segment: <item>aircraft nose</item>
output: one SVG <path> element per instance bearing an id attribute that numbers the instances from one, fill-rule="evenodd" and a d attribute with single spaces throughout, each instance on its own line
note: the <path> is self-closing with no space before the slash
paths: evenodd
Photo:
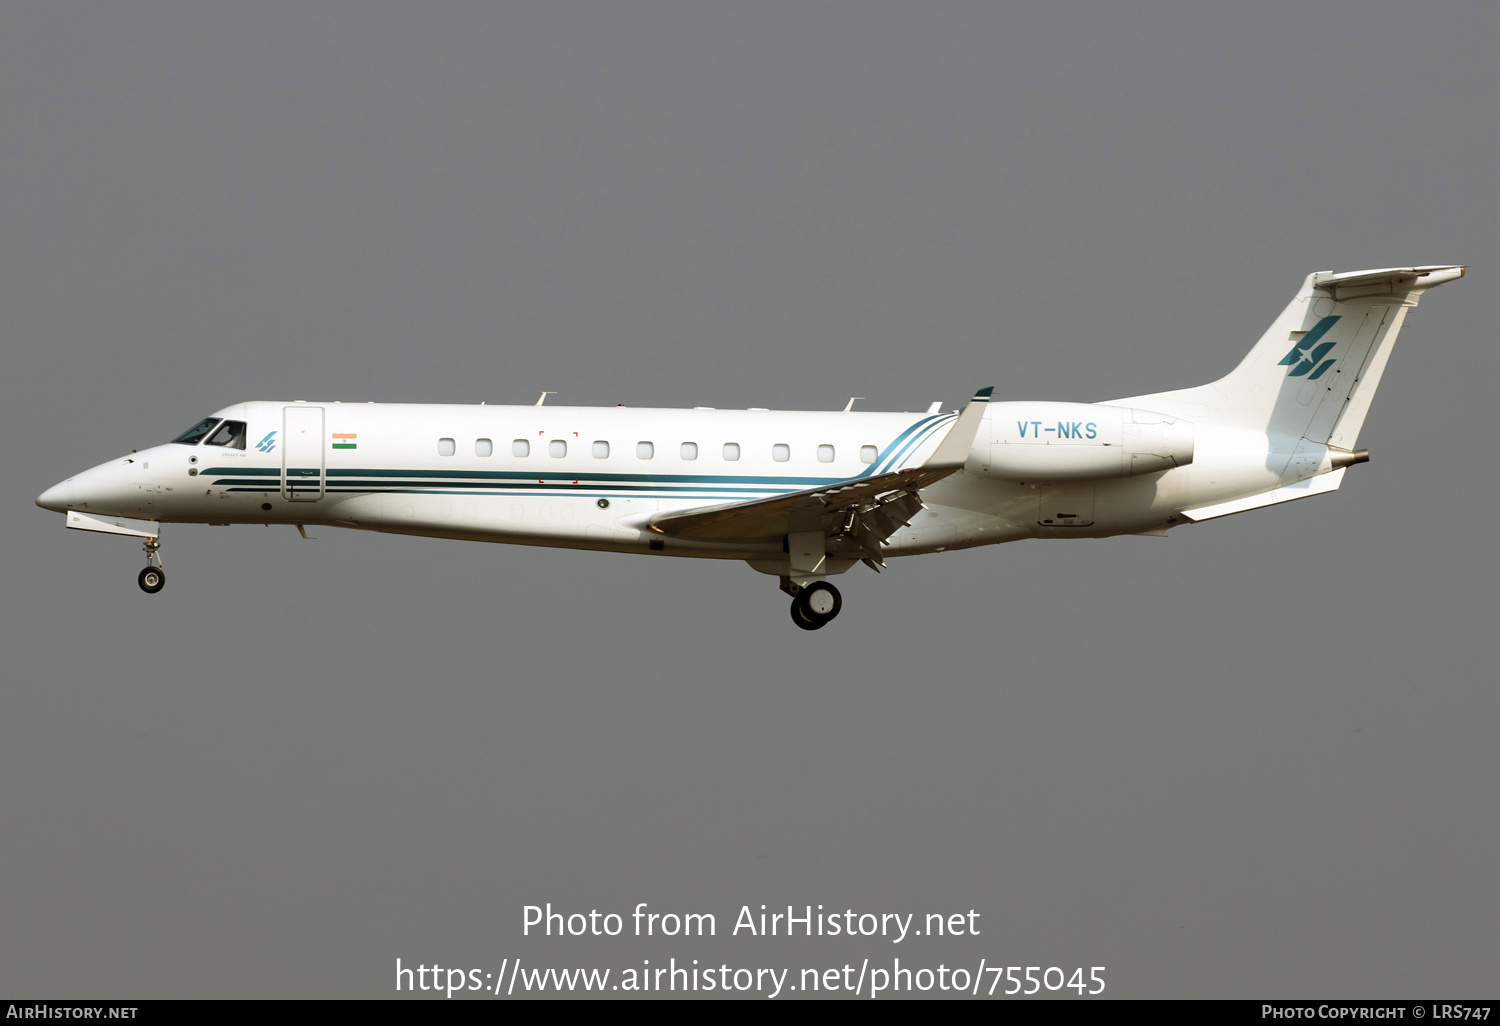
<path id="1" fill-rule="evenodd" d="M 85 508 L 91 512 L 109 512 L 126 515 L 121 507 L 129 504 L 130 492 L 127 467 L 136 461 L 127 458 L 97 466 L 74 475 L 55 485 L 37 497 L 36 504 L 46 509 L 62 512 Z"/>
<path id="2" fill-rule="evenodd" d="M 74 493 L 73 479 L 70 478 L 49 488 L 36 498 L 36 504 L 42 508 L 58 512 L 67 512 L 73 499 Z"/>

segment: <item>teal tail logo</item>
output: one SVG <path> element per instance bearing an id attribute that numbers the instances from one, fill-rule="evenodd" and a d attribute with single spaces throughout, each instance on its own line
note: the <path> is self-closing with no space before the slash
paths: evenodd
<path id="1" fill-rule="evenodd" d="M 1280 362 L 1278 366 L 1292 366 L 1289 377 L 1309 376 L 1309 380 L 1317 380 L 1335 363 L 1335 359 L 1322 360 L 1336 343 L 1319 341 L 1341 318 L 1336 314 L 1321 319 Z"/>

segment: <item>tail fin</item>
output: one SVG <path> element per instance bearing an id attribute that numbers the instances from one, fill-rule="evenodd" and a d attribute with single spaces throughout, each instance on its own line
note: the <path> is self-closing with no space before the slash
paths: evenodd
<path id="1" fill-rule="evenodd" d="M 1241 363 L 1229 375 L 1204 386 L 1113 401 L 1109 405 L 1128 405 L 1205 423 L 1258 432 L 1291 441 L 1288 451 L 1300 440 L 1352 450 L 1408 308 L 1415 306 L 1425 290 L 1463 276 L 1466 268 L 1455 264 L 1337 273 L 1320 271 L 1308 276 L 1299 292 Z"/>

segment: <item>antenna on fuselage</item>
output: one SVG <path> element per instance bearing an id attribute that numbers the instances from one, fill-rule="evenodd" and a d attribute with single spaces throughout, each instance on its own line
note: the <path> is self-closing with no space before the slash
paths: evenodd
<path id="1" fill-rule="evenodd" d="M 941 410 L 941 401 L 932 402 L 926 411 L 928 415 L 939 413 Z"/>
<path id="2" fill-rule="evenodd" d="M 548 395 L 557 394 L 557 393 L 553 391 L 543 391 L 534 405 L 539 406 L 543 406 Z"/>
<path id="3" fill-rule="evenodd" d="M 863 399 L 867 397 L 851 396 L 848 401 L 842 412 L 851 412 L 855 401 Z"/>

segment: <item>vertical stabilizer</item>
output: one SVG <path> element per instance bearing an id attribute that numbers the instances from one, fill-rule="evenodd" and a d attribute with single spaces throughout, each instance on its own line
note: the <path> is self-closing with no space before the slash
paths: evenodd
<path id="1" fill-rule="evenodd" d="M 1109 405 L 1129 405 L 1205 423 L 1260 433 L 1295 444 L 1300 440 L 1352 450 L 1406 313 L 1428 289 L 1463 276 L 1465 269 L 1455 264 L 1338 273 L 1321 271 L 1308 276 L 1296 296 L 1231 374 L 1204 386 L 1113 401 Z"/>

